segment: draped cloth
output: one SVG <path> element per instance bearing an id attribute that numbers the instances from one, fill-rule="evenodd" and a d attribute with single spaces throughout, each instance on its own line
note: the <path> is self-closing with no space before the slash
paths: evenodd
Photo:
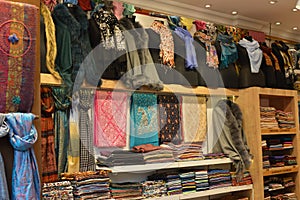
<path id="1" fill-rule="evenodd" d="M 158 97 L 159 111 L 159 125 L 160 131 L 159 135 L 160 139 L 160 143 L 167 142 L 171 142 L 176 144 L 181 143 L 182 139 L 181 126 L 180 127 L 181 121 L 180 112 L 179 101 L 175 95 L 159 95 Z"/>
<path id="2" fill-rule="evenodd" d="M 157 101 L 157 96 L 154 94 L 148 94 L 134 93 L 132 96 L 130 115 L 131 119 L 130 124 L 130 148 L 138 145 L 145 144 L 151 144 L 157 147 L 159 143 L 158 136 L 158 123 L 157 118 L 158 114 Z"/>
<path id="3" fill-rule="evenodd" d="M 236 45 L 233 40 L 233 37 L 228 35 L 226 35 L 219 33 L 217 37 L 217 39 L 220 43 L 221 47 L 221 52 L 220 65 L 220 69 L 228 68 L 228 65 L 235 62 L 238 58 L 238 54 Z"/>
<path id="4" fill-rule="evenodd" d="M 182 96 L 182 116 L 183 134 L 184 142 L 202 142 L 205 140 L 207 133 L 207 110 L 206 99 L 205 97 L 187 96 Z"/>
<path id="5" fill-rule="evenodd" d="M 0 152 L 0 199 L 9 199 L 9 195 L 7 183 L 6 179 L 5 170 L 4 161 Z"/>
<path id="6" fill-rule="evenodd" d="M 13 113 L 7 115 L 6 119 L 10 129 L 9 135 L 10 137 L 10 142 L 14 149 L 14 157 L 12 175 L 12 200 L 33 199 L 40 200 L 40 180 L 36 158 L 34 152 L 33 145 L 37 140 L 38 135 L 33 123 L 35 116 L 30 113 Z"/>
<path id="7" fill-rule="evenodd" d="M 41 90 L 41 115 L 42 113 L 41 122 L 41 146 L 42 168 L 42 182 L 46 183 L 47 182 L 52 182 L 57 181 L 58 178 L 55 151 L 54 125 L 54 121 L 53 120 L 52 115 L 54 111 L 54 101 L 52 95 L 52 91 L 50 88 L 46 87 L 42 87 Z"/>
<path id="8" fill-rule="evenodd" d="M 94 113 L 94 143 L 96 147 L 126 147 L 126 138 L 127 116 L 127 101 L 128 97 L 127 93 L 122 92 L 102 91 L 96 91 L 94 106 L 95 106 Z"/>
<path id="9" fill-rule="evenodd" d="M 0 114 L 0 138 L 6 136 L 9 132 L 9 128 L 6 122 L 5 121 L 5 116 L 4 114 Z"/>
<path id="10" fill-rule="evenodd" d="M 67 171 L 67 153 L 69 142 L 69 120 L 70 104 L 70 100 L 67 95 L 68 91 L 66 88 L 55 88 L 55 86 L 52 90 L 55 105 L 54 120 L 55 143 L 55 148 L 56 160 L 58 168 L 58 172 L 59 176 L 62 173 Z"/>
<path id="11" fill-rule="evenodd" d="M 93 104 L 94 95 L 94 91 L 92 90 L 87 89 L 83 89 L 79 91 L 79 99 L 80 97 L 79 106 L 79 120 L 80 142 L 80 171 L 94 171 L 95 169 L 95 160 L 94 156 L 93 139 L 93 132 L 91 124 L 91 120 L 89 112 L 92 113 L 91 109 Z"/>

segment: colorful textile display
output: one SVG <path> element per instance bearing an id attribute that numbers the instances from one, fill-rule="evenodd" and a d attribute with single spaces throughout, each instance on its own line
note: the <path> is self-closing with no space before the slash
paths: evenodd
<path id="1" fill-rule="evenodd" d="M 278 122 L 279 129 L 280 128 L 293 128 L 295 127 L 295 123 L 293 113 L 291 112 L 285 112 L 280 110 L 276 110 L 276 119 Z"/>
<path id="2" fill-rule="evenodd" d="M 210 190 L 211 189 L 227 187 L 232 185 L 231 180 L 231 178 L 229 170 L 218 169 L 208 170 L 209 186 Z"/>
<path id="3" fill-rule="evenodd" d="M 217 40 L 220 41 L 221 49 L 222 50 L 220 62 L 220 69 L 228 68 L 228 65 L 235 62 L 238 58 L 238 54 L 236 45 L 233 41 L 233 37 L 228 35 L 226 35 L 219 33 L 217 37 Z"/>
<path id="4" fill-rule="evenodd" d="M 165 187 L 165 182 L 162 180 L 159 180 L 155 181 L 146 181 L 142 183 L 143 189 L 143 197 L 146 198 L 153 198 L 157 197 L 166 196 L 167 192 L 166 185 Z"/>
<path id="5" fill-rule="evenodd" d="M 205 140 L 207 132 L 207 111 L 206 98 L 204 97 L 186 96 L 182 96 L 182 105 L 181 103 L 182 109 L 182 116 L 183 136 L 184 142 L 202 142 Z"/>
<path id="6" fill-rule="evenodd" d="M 208 174 L 207 170 L 199 170 L 201 171 L 196 171 L 195 174 L 196 190 L 196 191 L 200 191 L 209 189 Z"/>
<path id="7" fill-rule="evenodd" d="M 184 143 L 176 145 L 172 144 L 173 143 L 170 143 L 166 144 L 160 145 L 169 148 L 173 150 L 174 157 L 176 161 L 185 161 L 202 160 L 203 158 L 202 147 L 202 143 Z"/>
<path id="8" fill-rule="evenodd" d="M 187 172 L 185 173 L 181 173 L 179 174 L 181 181 L 182 188 L 183 194 L 187 194 L 189 193 L 196 192 L 196 186 L 195 177 L 195 173 L 193 172 Z"/>
<path id="9" fill-rule="evenodd" d="M 70 181 L 62 181 L 58 182 L 44 183 L 42 187 L 42 196 L 43 200 L 62 199 L 74 200 L 73 192 L 73 188 Z"/>
<path id="10" fill-rule="evenodd" d="M 138 199 L 142 199 L 142 187 L 141 183 L 129 182 L 125 182 L 123 183 L 111 183 L 110 189 L 113 199 L 120 199 L 124 200 L 128 199 L 129 200 Z"/>
<path id="11" fill-rule="evenodd" d="M 50 88 L 46 87 L 42 87 L 41 90 L 41 115 L 42 113 L 41 122 L 41 146 L 42 168 L 42 182 L 44 183 L 57 181 L 58 177 L 56 160 L 55 149 L 54 126 L 52 115 L 54 111 L 54 101 L 52 95 L 52 91 Z"/>
<path id="12" fill-rule="evenodd" d="M 95 98 L 94 107 L 94 145 L 97 147 L 126 147 L 126 133 L 127 111 L 127 100 L 128 98 L 127 93 L 120 92 L 102 91 L 96 91 Z"/>
<path id="13" fill-rule="evenodd" d="M 37 163 L 35 155 L 33 148 L 33 145 L 36 141 L 38 136 L 37 131 L 34 126 L 33 121 L 36 116 L 30 113 L 26 114 L 22 113 L 12 113 L 5 116 L 10 130 L 9 134 L 10 138 L 10 142 L 14 149 L 14 159 L 12 173 L 12 200 L 25 199 L 33 199 L 40 200 L 40 180 Z"/>
<path id="14" fill-rule="evenodd" d="M 234 186 L 249 185 L 253 183 L 252 180 L 252 179 L 251 175 L 249 171 L 245 171 L 242 176 L 243 177 L 237 177 L 240 176 L 235 173 L 236 172 L 231 172 L 232 185 Z"/>
<path id="15" fill-rule="evenodd" d="M 161 163 L 174 162 L 175 160 L 173 155 L 173 151 L 169 149 L 166 149 L 162 148 L 162 149 L 149 152 L 145 153 L 143 153 L 143 156 L 146 164 L 155 163 Z"/>
<path id="16" fill-rule="evenodd" d="M 159 95 L 158 97 L 159 111 L 159 115 L 160 133 L 159 137 L 160 139 L 160 143 L 169 142 L 176 144 L 180 143 L 182 140 L 182 136 L 180 124 L 181 124 L 180 112 L 179 101 L 175 95 Z"/>
<path id="17" fill-rule="evenodd" d="M 182 188 L 180 176 L 177 174 L 170 174 L 166 176 L 167 180 L 166 182 L 167 190 L 167 194 L 170 195 L 182 194 Z"/>
<path id="18" fill-rule="evenodd" d="M 30 112 L 32 107 L 34 95 L 34 83 L 36 60 L 36 42 L 37 26 L 39 17 L 38 8 L 35 6 L 28 4 L 0 0 L 0 19 L 1 23 L 0 28 L 0 72 L 1 70 L 0 79 L 0 113 L 15 112 Z"/>
<path id="19" fill-rule="evenodd" d="M 135 93 L 132 95 L 132 99 L 130 113 L 131 118 L 130 129 L 130 148 L 137 145 L 146 144 L 152 144 L 158 146 L 159 142 L 158 137 L 158 123 L 157 116 L 158 118 L 157 103 L 157 96 L 154 94 L 149 94 Z"/>
<path id="20" fill-rule="evenodd" d="M 260 120 L 260 124 L 261 128 L 278 128 L 278 122 L 276 121 L 275 114 L 276 109 L 273 107 L 260 107 L 260 115 L 261 119 Z"/>
<path id="21" fill-rule="evenodd" d="M 9 194 L 6 178 L 5 170 L 4 161 L 0 152 L 0 199 L 9 199 Z"/>

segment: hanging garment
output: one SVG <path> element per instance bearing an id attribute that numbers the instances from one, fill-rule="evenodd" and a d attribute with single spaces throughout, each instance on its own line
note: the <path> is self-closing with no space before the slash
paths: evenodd
<path id="1" fill-rule="evenodd" d="M 183 134 L 184 142 L 202 142 L 206 139 L 207 131 L 207 110 L 206 99 L 205 97 L 189 96 L 182 96 L 182 109 L 181 107 L 182 113 L 182 118 Z"/>
<path id="2" fill-rule="evenodd" d="M 55 150 L 58 173 L 59 174 L 60 174 L 67 171 L 67 153 L 69 142 L 69 120 L 70 104 L 70 100 L 67 96 L 68 90 L 65 88 L 59 88 L 53 87 L 52 90 L 55 105 L 54 120 L 55 144 Z"/>
<path id="3" fill-rule="evenodd" d="M 42 2 L 46 5 L 51 12 L 52 12 L 54 8 L 57 4 L 57 1 L 55 0 L 43 0 Z"/>
<path id="4" fill-rule="evenodd" d="M 50 88 L 46 87 L 41 87 L 41 116 L 42 114 L 41 121 L 41 146 L 42 168 L 42 182 L 44 183 L 57 181 L 58 179 L 57 167 L 55 151 L 54 125 L 52 115 L 54 111 L 54 101 L 52 95 L 52 91 Z"/>
<path id="5" fill-rule="evenodd" d="M 159 135 L 160 143 L 161 144 L 165 142 L 171 142 L 175 144 L 177 144 L 181 142 L 182 141 L 181 126 L 180 110 L 179 101 L 176 96 L 172 94 L 173 95 L 159 95 L 158 97 L 159 111 L 159 125 L 160 131 Z"/>
<path id="6" fill-rule="evenodd" d="M 223 153 L 228 155 L 231 160 L 232 160 L 238 174 L 242 173 L 249 168 L 251 164 L 252 156 L 248 147 L 247 143 L 246 138 L 243 131 L 243 124 L 242 112 L 237 104 L 229 100 L 220 100 L 216 105 L 213 111 L 213 126 L 214 138 L 217 138 L 216 144 L 213 148 L 213 153 Z"/>
<path id="7" fill-rule="evenodd" d="M 80 171 L 95 171 L 95 163 L 94 152 L 93 143 L 94 145 L 93 138 L 93 128 L 91 124 L 91 120 L 90 113 L 92 113 L 94 95 L 94 91 L 92 90 L 87 89 L 83 89 L 79 91 L 79 120 L 80 142 Z"/>
<path id="8" fill-rule="evenodd" d="M 123 12 L 124 10 L 123 3 L 119 1 L 113 1 L 114 10 L 114 14 L 117 18 L 119 21 L 123 16 Z"/>
<path id="9" fill-rule="evenodd" d="M 158 123 L 157 118 L 158 114 L 157 105 L 157 96 L 154 94 L 150 94 L 134 93 L 132 96 L 130 114 L 131 119 L 130 124 L 130 149 L 135 146 L 143 144 L 151 144 L 158 147 Z"/>
<path id="10" fill-rule="evenodd" d="M 251 72 L 254 73 L 258 73 L 261 65 L 262 59 L 263 56 L 262 51 L 259 47 L 259 43 L 255 40 L 249 41 L 247 39 L 243 38 L 243 39 L 239 41 L 239 44 L 247 50 L 250 62 Z"/>
<path id="11" fill-rule="evenodd" d="M 40 200 L 40 180 L 38 168 L 34 151 L 33 146 L 37 139 L 38 135 L 33 123 L 35 117 L 32 113 L 27 114 L 21 113 L 10 113 L 12 114 L 7 114 L 6 119 L 10 129 L 9 135 L 10 137 L 10 142 L 14 149 L 14 158 L 12 180 L 12 200 L 29 199 L 33 199 Z"/>
<path id="12" fill-rule="evenodd" d="M 221 51 L 220 66 L 221 69 L 226 68 L 227 68 L 229 64 L 234 63 L 238 58 L 238 53 L 236 45 L 233 41 L 233 37 L 228 35 L 226 35 L 219 33 L 217 37 L 217 39 L 220 43 L 221 47 Z"/>
<path id="13" fill-rule="evenodd" d="M 5 121 L 5 115 L 0 113 L 0 138 L 6 136 L 9 132 L 9 128 L 6 122 Z"/>
<path id="14" fill-rule="evenodd" d="M 38 16 L 38 7 L 28 4 L 20 3 L 9 1 L 4 1 L 0 0 L 0 19 L 1 23 L 0 32 L 1 37 L 0 44 L 0 81 L 1 85 L 0 96 L 0 113 L 15 112 L 30 112 L 32 107 L 34 96 L 34 78 L 36 63 L 36 52 L 37 28 L 36 28 Z"/>
<path id="15" fill-rule="evenodd" d="M 185 44 L 186 54 L 185 63 L 185 67 L 189 69 L 194 69 L 198 67 L 197 58 L 194 45 L 193 44 L 193 38 L 190 33 L 186 30 L 180 27 L 176 27 L 178 28 L 175 28 L 175 32 L 183 41 L 184 39 Z"/>
<path id="16" fill-rule="evenodd" d="M 126 147 L 126 134 L 127 112 L 127 93 L 121 92 L 101 91 L 97 91 L 95 96 L 94 109 L 94 143 L 96 147 Z"/>
<path id="17" fill-rule="evenodd" d="M 0 152 L 0 199 L 7 200 L 9 199 L 9 194 L 6 178 L 5 170 L 4 161 Z"/>

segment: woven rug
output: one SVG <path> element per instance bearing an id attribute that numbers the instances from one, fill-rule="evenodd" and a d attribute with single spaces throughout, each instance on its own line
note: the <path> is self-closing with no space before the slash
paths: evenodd
<path id="1" fill-rule="evenodd" d="M 13 112 L 30 112 L 33 102 L 34 78 L 36 62 L 36 54 L 35 50 L 36 44 L 36 39 L 38 19 L 38 8 L 35 6 L 27 4 L 0 0 L 0 103 L 0 113 Z"/>

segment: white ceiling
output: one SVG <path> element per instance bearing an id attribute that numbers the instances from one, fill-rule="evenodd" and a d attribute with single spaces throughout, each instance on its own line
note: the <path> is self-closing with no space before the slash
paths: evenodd
<path id="1" fill-rule="evenodd" d="M 265 32 L 266 34 L 292 40 L 300 43 L 300 9 L 296 12 L 292 11 L 296 4 L 297 0 L 278 0 L 276 4 L 272 5 L 268 2 L 271 0 L 125 0 L 126 2 L 131 3 L 139 7 L 147 9 L 151 9 L 154 11 L 158 11 L 174 15 L 190 17 L 201 20 L 213 22 L 221 24 L 238 26 L 238 27 Z M 238 15 L 233 15 L 230 13 L 234 10 L 238 11 Z M 210 9 L 205 8 L 205 4 L 212 4 Z M 282 24 L 278 26 L 274 23 L 278 21 Z M 298 30 L 293 30 L 292 28 L 298 26 Z M 271 33 L 270 30 L 270 23 L 271 25 Z"/>

